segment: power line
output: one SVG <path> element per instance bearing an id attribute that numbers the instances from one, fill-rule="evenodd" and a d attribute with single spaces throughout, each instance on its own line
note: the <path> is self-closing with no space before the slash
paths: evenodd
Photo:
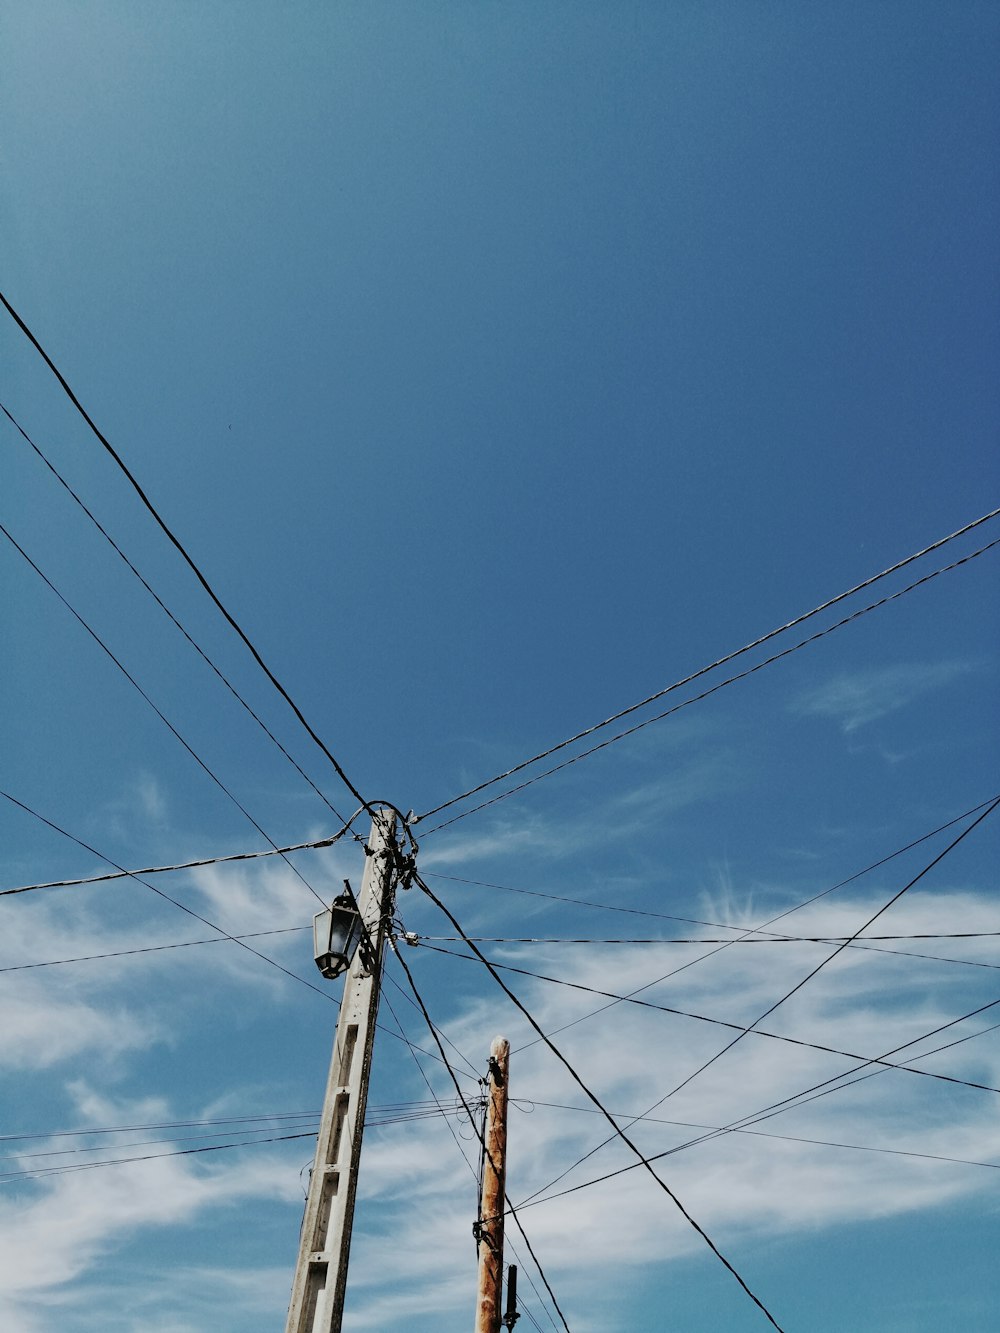
<path id="1" fill-rule="evenodd" d="M 793 996 L 845 950 L 848 944 L 855 940 L 951 852 L 981 823 L 1000 806 L 999 797 L 946 847 L 875 912 L 855 934 L 837 946 L 832 953 L 822 960 L 789 990 L 763 1012 L 749 1027 L 746 1032 L 741 1032 L 725 1047 L 682 1082 L 667 1096 L 671 1096 L 691 1081 L 730 1050 L 761 1022 L 768 1017 Z"/>
<path id="2" fill-rule="evenodd" d="M 114 664 L 207 775 L 247 819 L 276 852 L 277 844 L 170 721 L 121 661 L 14 538 L 1 522 L 0 531 Z M 293 863 L 283 856 L 285 862 L 297 877 L 321 904 L 325 906 L 322 899 Z"/>
<path id="3" fill-rule="evenodd" d="M 628 915 L 653 918 L 743 932 L 739 937 L 729 940 L 636 989 L 629 995 L 634 996 L 723 951 L 730 946 L 764 930 L 796 912 L 845 887 L 975 814 L 987 809 L 998 797 L 991 797 L 906 844 L 845 878 L 770 918 L 761 925 L 750 927 L 735 927 L 725 923 L 671 915 L 654 911 L 573 898 L 476 880 L 466 880 L 438 874 L 436 878 L 465 883 L 602 910 L 612 911 Z M 564 1024 L 548 1035 L 554 1035 L 591 1018 L 620 1002 L 614 999 L 596 1010 Z M 517 1049 L 523 1050 L 537 1043 L 536 1039 Z"/>
<path id="4" fill-rule="evenodd" d="M 47 1177 L 153 1160 L 168 1157 L 209 1153 L 229 1149 L 250 1146 L 245 1143 L 230 1142 L 222 1144 L 189 1148 L 102 1161 L 20 1171 L 0 1173 L 0 1184 L 22 1179 Z M 311 1131 L 255 1140 L 256 1144 L 272 1143 L 307 1138 L 315 1138 L 316 1131 Z"/>
<path id="5" fill-rule="evenodd" d="M 0 1134 L 0 1143 L 69 1137 L 80 1137 L 96 1135 L 119 1134 L 183 1128 L 197 1128 L 212 1125 L 231 1125 L 252 1122 L 268 1122 L 290 1120 L 318 1120 L 321 1113 L 317 1112 L 294 1112 L 268 1113 L 256 1115 L 189 1119 L 188 1120 L 151 1122 L 128 1125 L 116 1125 L 100 1127 L 86 1126 L 69 1129 Z"/>
<path id="6" fill-rule="evenodd" d="M 810 1088 L 754 1113 L 652 1156 L 649 1160 L 657 1161 L 731 1133 L 750 1132 L 747 1127 L 805 1104 L 805 1100 L 813 1100 L 840 1091 L 856 1082 L 887 1072 L 885 1068 L 879 1068 L 848 1083 L 840 1083 L 854 1071 L 846 1071 Z M 642 1163 L 632 1163 L 628 1165 L 543 1198 L 536 1197 L 540 1191 L 517 1204 L 522 1209 L 551 1201 L 635 1170 Z M 884 1053 L 883 1059 L 890 1055 L 897 1054 L 908 1046 L 917 1044 L 933 1035 L 1000 1004 L 1000 1000 L 996 1000 L 949 1022 L 902 1045 Z M 913 1058 L 923 1059 L 953 1046 L 995 1030 L 1000 1023 L 955 1042 L 951 1042 Z M 550 1189 L 555 1180 L 543 1188 Z M 981 1163 L 986 1167 L 993 1164 Z"/>
<path id="7" fill-rule="evenodd" d="M 453 1069 L 448 1061 L 426 1006 L 417 988 L 411 972 L 398 948 L 395 939 L 390 935 L 390 944 L 402 967 L 414 996 L 441 1054 L 442 1059 L 451 1076 L 457 1094 L 482 1145 L 484 1153 L 489 1154 L 489 1148 L 462 1093 Z M 518 1217 L 516 1210 L 505 1193 L 504 1198 L 511 1216 L 521 1235 L 564 1327 L 566 1333 L 570 1333 L 569 1327 L 549 1282 Z M 501 1174 L 490 1154 L 491 1164 L 499 1176 Z"/>
<path id="8" fill-rule="evenodd" d="M 685 917 L 644 909 L 566 896 L 540 891 L 424 870 L 423 875 L 450 882 L 485 888 L 616 913 L 714 928 L 761 933 L 763 928 L 748 928 L 705 919 Z M 996 799 L 994 795 L 961 813 L 835 884 L 806 899 L 764 924 L 771 924 L 859 879 L 984 809 Z"/>
<path id="9" fill-rule="evenodd" d="M 329 1002 L 338 1003 L 330 994 L 302 978 L 279 963 L 258 951 L 241 939 L 231 935 L 213 922 L 140 876 L 126 871 L 112 859 L 5 791 L 0 790 L 0 796 L 72 842 L 138 882 L 155 894 L 239 946 L 321 996 Z"/>
<path id="10" fill-rule="evenodd" d="M 868 605 L 836 622 L 664 711 L 645 719 L 502 792 L 440 823 L 427 833 L 433 833 L 497 803 L 641 730 L 694 704 L 821 639 L 867 614 L 904 596 L 942 574 L 958 568 L 1000 544 L 1000 537 L 973 552 L 920 578 L 907 586 Z M 674 690 L 700 677 L 725 662 L 730 661 L 833 603 L 828 603 L 734 652 L 596 725 L 452 799 L 416 818 L 421 820 L 493 785 Z M 998 509 L 859 586 L 864 587 L 997 515 Z M 858 590 L 853 589 L 833 600 L 838 601 Z"/>
<path id="11" fill-rule="evenodd" d="M 729 1029 L 742 1036 L 753 1035 L 850 1059 L 868 1061 L 869 1057 L 824 1044 L 712 1017 L 683 1009 L 637 998 L 637 992 L 625 995 L 493 960 L 489 960 L 492 966 L 500 970 L 586 993 L 606 997 L 618 1003 L 624 1003 Z M 930 1078 L 976 1089 L 1000 1094 L 1000 1088 L 887 1061 L 874 1059 L 874 1063 L 884 1064 L 888 1067 Z M 468 954 L 462 954 L 433 945 L 424 945 L 432 951 L 463 961 L 476 962 L 480 960 Z M 646 1119 L 644 1115 L 637 1115 L 632 1120 Z"/>
<path id="12" fill-rule="evenodd" d="M 303 926 L 257 931 L 239 935 L 220 935 L 212 938 L 186 941 L 116 950 L 102 953 L 13 965 L 0 967 L 0 973 L 4 973 L 85 962 L 106 960 L 123 957 L 233 941 L 237 943 L 247 939 L 290 933 L 307 932 L 311 927 Z"/>
<path id="13" fill-rule="evenodd" d="M 196 868 L 275 856 L 282 856 L 300 850 L 324 849 L 332 846 L 351 830 L 351 826 L 360 809 L 336 834 L 329 837 L 280 847 L 204 858 L 173 864 L 125 870 L 78 878 L 44 882 L 0 890 L 0 897 L 53 888 L 72 887 L 107 882 L 139 875 L 160 874 Z"/>
<path id="14" fill-rule="evenodd" d="M 802 988 L 847 947 L 846 942 L 841 944 L 789 990 L 772 1004 L 747 1027 L 741 1030 L 721 1049 L 651 1105 L 644 1114 L 648 1114 L 691 1083 L 697 1077 L 730 1051 L 763 1021 Z M 1000 805 L 999 796 L 977 818 L 878 910 L 858 931 L 852 939 L 866 929 L 937 865 Z M 571 1171 L 616 1140 L 612 1134 L 581 1157 L 568 1171 Z"/>
<path id="15" fill-rule="evenodd" d="M 257 932 L 244 936 L 233 936 L 222 928 L 143 878 L 140 873 L 126 870 L 111 859 L 5 791 L 0 790 L 0 795 L 19 808 L 98 858 L 115 867 L 121 875 L 133 879 L 157 895 L 218 933 L 220 938 L 233 942 L 322 997 L 329 1002 L 339 1004 L 338 999 L 247 944 L 244 940 L 263 934 L 287 932 Z M 154 949 L 139 949 L 113 952 L 107 956 L 150 951 Z M 396 1039 L 395 1033 L 376 1024 L 379 1029 Z M 154 946 L 158 948 L 189 947 L 181 945 Z M 54 960 L 54 964 L 86 960 Z M 430 1058 L 439 1058 L 432 1052 L 422 1051 Z"/>
<path id="16" fill-rule="evenodd" d="M 809 1103 L 886 1072 L 886 1067 L 871 1068 L 878 1060 L 873 1059 L 834 1076 L 741 1119 L 724 1128 L 721 1132 L 727 1132 L 773 1118 L 787 1110 L 798 1109 Z M 902 1044 L 885 1054 L 884 1059 L 969 1019 L 996 1007 L 1000 1001 L 989 1002 L 911 1041 Z M 912 1057 L 916 1060 L 921 1060 L 1000 1029 L 1000 1022 Z M 692 1141 L 692 1147 L 704 1140 Z M 859 1072 L 868 1068 L 868 1073 Z M 851 1074 L 859 1074 L 855 1079 Z"/>
<path id="17" fill-rule="evenodd" d="M 355 798 L 374 819 L 375 812 L 350 780 L 334 756 L 311 726 L 287 690 L 278 679 L 232 614 L 226 608 L 186 549 L 161 516 L 121 457 L 98 428 L 70 387 L 67 381 L 38 340 L 1 291 L 0 300 L 25 335 L 45 362 L 74 406 L 100 443 L 122 472 L 151 516 L 184 560 L 226 621 L 237 634 L 274 687 L 289 706 L 300 723 L 333 766 L 338 775 Z"/>
<path id="18" fill-rule="evenodd" d="M 715 1126 L 693 1122 L 670 1120 L 657 1117 L 647 1117 L 650 1123 L 668 1125 L 673 1127 L 703 1129 L 720 1133 L 727 1132 L 783 1142 L 798 1143 L 811 1146 L 828 1147 L 854 1151 L 897 1156 L 991 1169 L 1000 1170 L 1000 1162 L 988 1162 L 922 1152 L 831 1141 L 793 1135 L 782 1135 L 771 1132 L 748 1129 L 732 1129 L 725 1131 L 725 1126 Z M 573 1106 L 559 1103 L 533 1102 L 533 1106 L 591 1114 L 598 1114 L 593 1107 Z M 615 1113 L 631 1119 L 632 1113 Z M 518 1099 L 512 1099 L 511 1104 L 516 1105 Z M 634 1164 L 627 1169 L 636 1169 Z"/>
<path id="19" fill-rule="evenodd" d="M 564 1055 L 545 1033 L 526 1007 L 510 989 L 475 944 L 468 940 L 456 918 L 417 873 L 414 880 L 463 937 L 465 943 L 481 961 L 510 1000 L 523 1015 L 589 1099 L 611 1125 L 615 1133 L 639 1160 L 639 1165 L 643 1166 L 675 1205 L 685 1219 L 701 1237 L 775 1329 L 784 1333 L 760 1298 L 754 1294 L 740 1274 L 686 1209 L 677 1196 L 653 1169 L 649 1161 L 621 1128 Z"/>
<path id="20" fill-rule="evenodd" d="M 101 953 L 12 965 L 0 966 L 0 974 L 10 972 L 96 961 L 110 960 L 116 958 L 221 943 L 231 938 L 227 936 L 217 936 L 211 938 L 167 943 L 116 950 Z M 955 959 L 906 951 L 882 949 L 870 949 L 875 951 L 899 956 L 1000 970 L 1000 965 L 975 960 Z M 301 933 L 310 930 L 309 926 L 295 926 L 246 933 L 230 937 L 236 941 L 290 933 Z M 791 937 L 782 937 L 772 940 L 737 940 L 732 943 L 837 942 L 825 938 L 817 941 L 801 940 Z M 431 947 L 430 937 L 416 936 L 406 942 Z M 685 941 L 691 943 L 727 943 L 731 941 L 701 940 Z M 958 936 L 958 938 L 979 938 L 991 933 Z M 672 943 L 686 943 L 678 940 L 658 941 Z M 585 941 L 591 943 L 608 943 L 608 941 Z M 472 937 L 481 943 L 485 941 L 480 937 Z M 861 944 L 855 944 L 855 948 L 867 948 Z M 921 938 L 917 937 L 885 937 L 890 938 Z M 637 941 L 641 943 L 651 943 L 655 941 Z M 623 941 L 610 941 L 617 944 Z M 937 936 L 929 938 L 948 938 Z M 450 937 L 440 937 L 446 940 Z"/>
<path id="21" fill-rule="evenodd" d="M 278 847 L 225 855 L 219 855 L 165 865 L 151 866 L 96 875 L 36 883 L 0 890 L 0 897 L 51 888 L 72 887 L 112 881 L 135 875 L 159 874 L 226 863 L 265 858 L 305 850 L 324 849 L 333 845 L 345 835 L 363 808 L 359 807 L 354 816 L 335 834 L 329 837 Z M 485 888 L 616 913 L 742 932 L 747 928 L 726 923 L 612 904 L 424 870 L 422 874 L 444 881 Z M 836 884 L 797 906 L 804 906 L 848 884 L 944 831 L 990 804 L 991 797 Z M 754 928 L 754 933 L 762 933 L 763 928 Z"/>
<path id="22" fill-rule="evenodd" d="M 25 1160 L 117 1151 L 124 1146 L 129 1148 L 214 1139 L 225 1135 L 243 1137 L 248 1145 L 259 1140 L 245 1137 L 270 1132 L 271 1125 L 264 1124 L 245 1129 L 216 1129 L 207 1133 L 179 1135 L 123 1143 L 89 1144 L 59 1149 L 39 1149 L 29 1152 L 8 1153 L 0 1156 L 0 1161 Z M 461 1108 L 457 1106 L 444 1106 L 439 1103 L 415 1102 L 368 1108 L 365 1120 L 366 1127 L 382 1128 L 454 1115 Z M 319 1119 L 319 1113 L 284 1118 L 295 1122 L 282 1128 L 309 1128 L 315 1134 Z M 121 1133 L 113 1130 L 90 1130 L 91 1135 Z M 43 1135 L 32 1135 L 35 1139 L 47 1137 Z M 262 1117 L 266 1122 L 274 1118 Z"/>
<path id="23" fill-rule="evenodd" d="M 441 1108 L 441 1103 L 427 1075 L 424 1071 L 424 1067 L 416 1057 L 417 1048 L 412 1043 L 404 1032 L 403 1027 L 395 1011 L 389 1003 L 389 999 L 383 992 L 383 997 L 389 1011 L 392 1015 L 393 1021 L 399 1029 L 399 1033 L 407 1045 L 410 1054 L 420 1076 L 424 1081 L 428 1091 L 435 1102 L 435 1105 L 443 1110 L 445 1126 L 448 1125 L 448 1132 L 455 1141 L 456 1148 L 459 1149 L 459 1155 L 471 1171 L 473 1180 L 479 1180 L 475 1167 L 465 1154 L 465 1149 L 461 1145 L 461 1141 L 455 1130 L 455 1126 L 452 1125 L 451 1118 L 448 1114 L 444 1114 L 444 1108 Z M 541 1297 L 537 1288 L 532 1280 L 531 1273 L 525 1273 L 524 1276 L 528 1278 L 528 1281 L 539 1302 L 541 1308 L 545 1309 L 545 1303 Z M 532 1324 L 535 1324 L 535 1328 L 539 1328 L 534 1316 L 525 1309 L 524 1312 L 531 1320 Z M 520 1264 L 520 1259 L 511 1241 L 506 1242 L 511 1249 L 511 1253 L 515 1255 Z M 554 1320 L 552 1320 L 552 1315 L 548 1317 L 554 1329 L 556 1325 Z M 401 994 L 404 994 L 403 988 L 395 983 L 399 989 Z M 389 977 L 389 980 L 393 980 L 386 971 L 383 976 Z M 407 1000 L 412 997 L 407 996 Z M 416 1001 L 411 1001 L 414 1005 Z M 456 1110 L 461 1108 L 456 1106 Z M 548 1309 L 544 1312 L 548 1314 Z M 479 1200 L 475 1201 L 479 1204 Z"/>
<path id="24" fill-rule="evenodd" d="M 695 937 L 594 938 L 590 937 L 523 937 L 469 936 L 470 940 L 477 943 L 551 945 L 555 944 L 574 945 L 679 945 L 728 943 L 769 945 L 791 943 L 814 943 L 831 944 L 844 943 L 860 947 L 860 938 L 853 936 L 822 935 L 813 937 L 782 935 L 770 932 L 763 938 L 748 937 L 739 939 Z M 947 932 L 874 935 L 864 937 L 865 941 L 898 941 L 928 939 L 976 939 L 1000 936 L 1000 931 L 980 931 L 976 932 Z M 423 944 L 435 942 L 461 942 L 461 936 L 430 936 L 407 931 L 406 943 Z"/>
<path id="25" fill-rule="evenodd" d="M 336 817 L 342 823 L 344 818 L 273 733 L 212 659 L 206 653 L 176 616 L 166 605 L 133 563 L 41 449 L 27 433 L 1 401 L 0 409 L 52 474 L 80 508 L 164 613 L 237 701 Z"/>
<path id="26" fill-rule="evenodd" d="M 473 1063 L 454 1043 L 441 1028 L 436 1028 L 436 1035 L 445 1041 L 471 1072 L 471 1076 L 478 1081 L 480 1076 L 479 1071 Z M 383 980 L 388 980 L 405 1000 L 420 1012 L 419 1007 L 413 998 L 407 994 L 395 979 L 385 971 Z"/>

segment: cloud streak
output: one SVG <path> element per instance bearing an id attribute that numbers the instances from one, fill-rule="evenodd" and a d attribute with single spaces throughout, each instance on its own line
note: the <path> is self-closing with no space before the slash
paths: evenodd
<path id="1" fill-rule="evenodd" d="M 801 694 L 791 707 L 799 715 L 829 718 L 837 724 L 843 733 L 849 735 L 891 713 L 901 710 L 921 696 L 949 686 L 978 669 L 975 663 L 955 660 L 933 663 L 909 663 L 844 673 L 831 678 L 819 687 Z"/>

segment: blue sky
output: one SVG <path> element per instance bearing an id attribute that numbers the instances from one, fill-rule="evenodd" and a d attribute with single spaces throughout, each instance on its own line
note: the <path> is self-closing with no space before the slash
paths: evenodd
<path id="1" fill-rule="evenodd" d="M 421 813 L 682 678 L 995 509 L 998 491 L 997 10 L 987 3 L 62 5 L 43 1 L 3 14 L 3 290 L 363 795 Z M 996 784 L 997 551 L 988 551 L 715 694 L 442 831 L 419 824 L 421 872 L 493 959 L 564 981 L 746 1026 L 833 951 L 819 943 L 689 944 L 765 923 L 989 800 Z M 340 989 L 314 971 L 307 932 L 316 897 L 275 858 L 156 877 L 155 886 L 231 934 L 283 930 L 250 942 L 321 994 L 226 942 L 129 954 L 214 933 L 135 881 L 1 897 L 3 1024 L 0 1303 L 5 1326 L 31 1333 L 236 1333 L 281 1327 L 312 1147 L 307 1137 L 44 1175 L 13 1174 L 181 1149 L 311 1132 L 321 1099 Z M 997 999 L 995 940 L 983 934 L 845 950 L 763 1025 L 772 1033 L 873 1058 L 914 1041 L 898 1058 L 964 1083 L 891 1070 L 663 1160 L 664 1178 L 788 1332 L 996 1327 L 997 1095 L 966 1084 L 1000 1085 L 996 1009 L 925 1035 Z M 0 888 L 97 874 L 267 847 L 16 550 L 3 542 L 2 789 L 93 849 L 0 801 Z M 375 1063 L 345 1327 L 389 1333 L 468 1328 L 474 1301 L 472 1133 L 456 1114 L 414 1119 L 415 1103 L 453 1098 L 431 1048 L 393 958 Z M 240 709 L 4 416 L 0 521 L 275 843 L 328 837 L 336 817 Z M 767 1322 L 646 1175 L 634 1171 L 524 1209 L 522 1221 L 573 1333 L 662 1328 L 762 1329 Z M 12 320 L 2 315 L 3 404 L 335 807 L 350 814 L 350 797 L 185 567 Z M 581 1095 L 480 966 L 417 947 L 405 957 L 471 1091 L 497 1031 L 512 1038 L 509 1190 L 516 1203 L 540 1190 L 606 1137 Z M 540 979 L 509 972 L 511 984 L 581 1073 L 612 1112 L 638 1116 L 727 1044 L 731 1029 L 622 1002 Z M 749 1036 L 631 1131 L 651 1155 L 748 1117 L 858 1063 L 771 1037 Z M 987 818 L 870 929 L 893 937 L 998 931 L 996 817 Z M 971 823 L 971 816 L 773 927 L 799 937 L 850 937 Z M 731 666 L 730 675 L 1000 537 L 996 518 Z M 324 899 L 362 864 L 344 842 L 293 862 Z M 523 1328 L 560 1326 L 522 1248 Z M 455 932 L 414 890 L 397 904 L 404 928 L 430 938 Z M 611 1144 L 556 1189 L 629 1164 Z M 719 671 L 624 720 L 622 729 L 719 682 Z"/>

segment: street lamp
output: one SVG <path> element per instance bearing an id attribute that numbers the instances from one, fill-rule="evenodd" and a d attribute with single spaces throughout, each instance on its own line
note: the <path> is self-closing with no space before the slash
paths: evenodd
<path id="1" fill-rule="evenodd" d="M 334 979 L 349 968 L 359 944 L 366 935 L 362 918 L 348 880 L 344 879 L 345 891 L 333 901 L 330 908 L 314 916 L 314 955 L 317 966 L 324 977 Z M 367 951 L 362 944 L 362 954 L 363 960 Z"/>

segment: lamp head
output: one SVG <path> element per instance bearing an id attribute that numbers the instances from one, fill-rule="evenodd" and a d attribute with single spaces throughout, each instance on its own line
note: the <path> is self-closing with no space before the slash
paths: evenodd
<path id="1" fill-rule="evenodd" d="M 334 900 L 330 908 L 314 916 L 314 955 L 317 966 L 325 978 L 334 979 L 349 968 L 363 931 L 363 923 L 353 895 L 346 892 Z"/>

